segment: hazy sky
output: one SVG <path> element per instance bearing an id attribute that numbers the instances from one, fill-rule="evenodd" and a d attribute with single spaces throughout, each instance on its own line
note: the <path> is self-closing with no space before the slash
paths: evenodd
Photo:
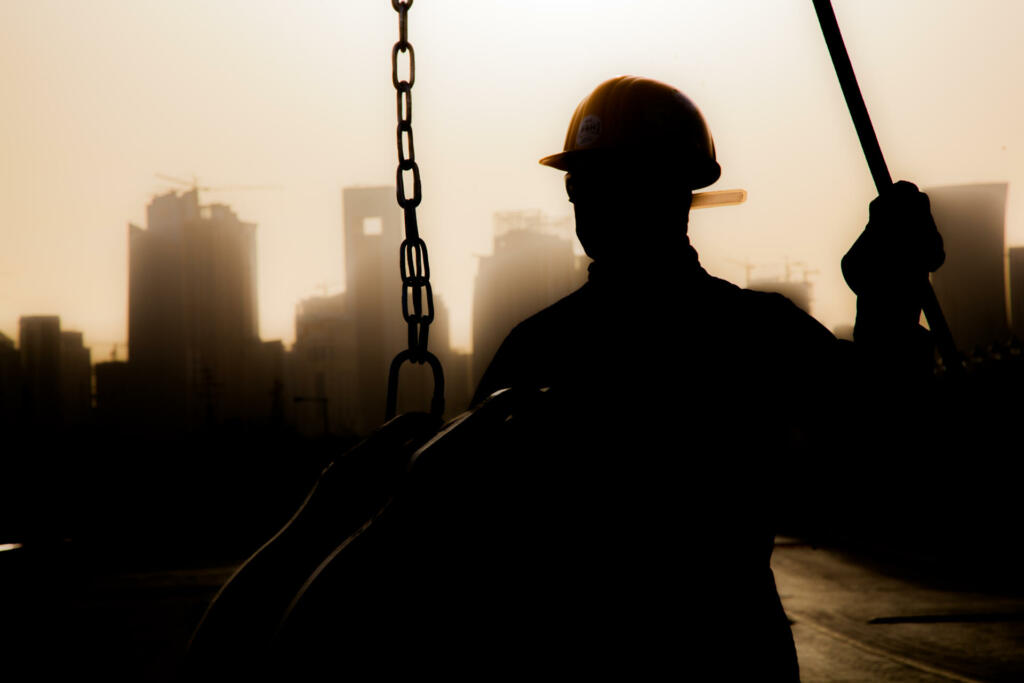
<path id="1" fill-rule="evenodd" d="M 292 340 L 295 302 L 343 283 L 342 186 L 394 184 L 394 104 L 389 54 L 398 30 L 390 0 L 279 1 L 175 0 L 0 0 L 0 292 L 0 331 L 15 338 L 20 314 L 59 314 L 65 328 L 82 330 L 98 361 L 126 337 L 127 223 L 143 223 L 148 199 L 172 187 L 153 175 L 196 176 L 205 186 L 280 185 L 280 190 L 203 192 L 202 202 L 228 202 L 245 221 L 258 222 L 260 315 L 262 338 Z M 842 281 L 838 261 L 862 227 L 874 192 L 809 0 L 417 0 L 410 13 L 410 35 L 417 57 L 414 115 L 416 152 L 423 174 L 422 232 L 430 244 L 433 281 L 452 308 L 454 343 L 470 346 L 471 289 L 477 254 L 490 253 L 494 210 L 540 208 L 555 216 L 569 213 L 559 172 L 537 165 L 537 158 L 560 150 L 572 109 L 599 81 L 624 73 L 654 77 L 678 86 L 701 106 L 714 136 L 724 174 L 712 189 L 746 187 L 750 199 L 742 206 L 694 212 L 690 233 L 708 271 L 743 285 L 743 260 L 758 265 L 754 277 L 780 276 L 785 258 L 816 269 L 814 314 L 829 326 L 853 321 L 854 301 Z M 1016 190 L 1024 180 L 1024 93 L 1022 88 L 1024 3 L 1017 0 L 835 0 L 836 11 L 892 174 L 925 185 L 1009 181 L 1008 242 L 1024 244 L 1024 211 Z"/>

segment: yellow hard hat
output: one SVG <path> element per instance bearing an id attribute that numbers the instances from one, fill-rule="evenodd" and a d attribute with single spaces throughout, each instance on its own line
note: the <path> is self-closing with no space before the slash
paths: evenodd
<path id="1" fill-rule="evenodd" d="M 567 171 L 585 164 L 596 157 L 618 152 L 642 163 L 653 163 L 679 170 L 691 189 L 703 188 L 717 181 L 722 171 L 716 160 L 714 142 L 701 113 L 692 101 L 675 88 L 659 81 L 631 76 L 620 76 L 603 82 L 577 106 L 568 129 L 563 152 L 540 159 L 541 164 Z"/>

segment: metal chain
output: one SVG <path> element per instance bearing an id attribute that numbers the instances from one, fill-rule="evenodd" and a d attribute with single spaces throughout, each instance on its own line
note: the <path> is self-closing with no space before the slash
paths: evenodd
<path id="1" fill-rule="evenodd" d="M 404 212 L 405 238 L 401 244 L 399 256 L 402 285 L 402 314 L 408 328 L 408 348 L 398 354 L 392 362 L 388 379 L 387 419 L 395 415 L 397 400 L 398 372 L 405 359 L 417 364 L 430 363 L 434 374 L 434 394 L 431 405 L 431 412 L 440 415 L 444 404 L 443 391 L 444 381 L 440 363 L 428 349 L 429 327 L 434 318 L 434 305 L 426 243 L 419 237 L 416 210 L 422 199 L 422 191 L 419 167 L 415 159 L 412 122 L 412 88 L 415 82 L 415 53 L 408 39 L 408 12 L 414 0 L 391 0 L 392 6 L 399 15 L 399 39 L 392 48 L 392 80 L 396 93 L 397 130 L 396 135 L 398 164 L 396 174 L 396 188 L 397 202 Z M 407 79 L 399 79 L 399 54 L 407 55 Z M 412 176 L 412 196 L 406 195 L 406 175 L 410 171 Z"/>

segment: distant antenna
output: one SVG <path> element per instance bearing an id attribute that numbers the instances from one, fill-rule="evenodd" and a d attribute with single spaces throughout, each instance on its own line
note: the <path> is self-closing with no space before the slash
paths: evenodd
<path id="1" fill-rule="evenodd" d="M 106 346 L 110 346 L 110 352 L 109 361 L 118 361 L 118 349 L 123 346 L 127 348 L 127 343 L 122 341 L 101 341 L 91 340 L 88 346 L 91 348 Z"/>
<path id="2" fill-rule="evenodd" d="M 732 263 L 742 266 L 745 272 L 745 287 L 749 287 L 751 278 L 751 273 L 757 266 L 747 260 L 741 261 L 733 259 L 727 259 Z"/>
<path id="3" fill-rule="evenodd" d="M 805 273 L 806 273 L 807 264 L 801 261 L 790 261 L 787 255 L 784 259 L 784 282 L 791 282 L 792 271 L 795 269 L 803 268 Z"/>

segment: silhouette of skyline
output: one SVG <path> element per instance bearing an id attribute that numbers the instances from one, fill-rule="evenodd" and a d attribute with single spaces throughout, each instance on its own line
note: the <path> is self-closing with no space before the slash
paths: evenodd
<path id="1" fill-rule="evenodd" d="M 91 370 L 89 350 L 82 345 L 82 333 L 62 329 L 59 316 L 22 316 L 19 322 L 19 351 L 15 354 L 12 347 L 5 344 L 4 372 L 0 374 L 0 391 L 4 396 L 3 405 L 24 418 L 26 424 L 34 428 L 52 429 L 85 423 L 88 419 L 91 406 Z"/>
<path id="2" fill-rule="evenodd" d="M 7 415 L 32 415 L 55 424 L 92 422 L 100 426 L 192 431 L 237 423 L 286 424 L 307 436 L 365 434 L 382 422 L 387 373 L 392 357 L 408 343 L 400 310 L 401 288 L 396 259 L 403 229 L 392 186 L 344 188 L 342 195 L 346 263 L 344 292 L 302 299 L 295 307 L 295 342 L 289 350 L 279 341 L 265 341 L 258 336 L 257 225 L 241 220 L 228 204 L 201 204 L 198 189 L 160 194 L 146 206 L 146 227 L 129 224 L 128 358 L 104 360 L 92 365 L 81 333 L 60 330 L 59 316 L 24 317 L 19 345 L 6 338 L 0 344 L 0 381 Z M 430 346 L 445 367 L 448 414 L 455 414 L 467 406 L 479 372 L 489 361 L 501 332 L 585 281 L 585 258 L 573 252 L 571 222 L 531 210 L 497 212 L 494 216 L 494 255 L 481 257 L 475 312 L 480 333 L 474 354 L 452 349 L 449 333 L 450 317 L 444 295 L 435 292 Z M 416 367 L 403 371 L 399 408 L 425 409 L 433 380 Z"/>
<path id="3" fill-rule="evenodd" d="M 1019 339 L 1024 340 L 1024 247 L 1019 246 L 1008 248 L 1007 266 L 1009 287 L 1009 305 L 1011 328 L 1014 335 Z"/>
<path id="4" fill-rule="evenodd" d="M 153 199 L 147 207 L 147 227 L 129 226 L 128 361 L 138 413 L 133 419 L 189 429 L 251 417 L 244 390 L 247 382 L 259 366 L 258 357 L 264 350 L 259 340 L 256 256 L 256 224 L 241 221 L 229 207 L 222 204 L 200 205 L 197 189 L 179 194 L 173 191 Z"/>
<path id="5" fill-rule="evenodd" d="M 89 351 L 80 332 L 61 331 L 58 316 L 25 316 L 18 346 L 8 337 L 0 343 L 4 407 L 55 424 L 152 420 L 189 429 L 247 419 L 289 425 L 307 436 L 364 434 L 382 422 L 387 366 L 407 340 L 400 314 L 400 284 L 396 264 L 403 229 L 391 186 L 345 188 L 342 193 L 345 272 L 343 293 L 302 299 L 295 308 L 295 342 L 290 349 L 279 341 L 263 341 L 258 336 L 257 226 L 243 221 L 225 204 L 200 205 L 197 190 L 159 195 L 147 206 L 147 227 L 129 225 L 128 360 L 100 362 L 87 371 Z M 504 334 L 517 322 L 564 296 L 586 279 L 586 258 L 574 252 L 571 220 L 550 217 L 540 210 L 494 212 L 492 254 L 480 256 L 473 291 L 473 352 L 454 351 L 449 340 L 450 318 L 444 295 L 435 293 L 436 320 L 431 327 L 431 348 L 441 357 L 448 376 L 449 415 L 462 409 Z M 946 301 L 960 346 L 990 344 L 1009 332 L 1009 311 L 1020 302 L 1017 247 L 1007 251 L 1006 290 L 1001 272 L 1006 184 L 934 188 L 937 220 L 956 256 L 936 281 L 941 298 L 953 290 L 969 307 Z M 426 407 L 432 379 L 414 369 L 403 374 L 401 405 L 408 410 Z M 810 312 L 812 284 L 805 281 L 750 280 L 749 288 L 780 292 Z M 960 323 L 962 315 L 992 319 L 983 324 Z M 978 224 L 991 239 L 981 245 Z M 984 220 L 976 218 L 985 206 L 992 209 Z M 957 219 L 967 211 L 971 220 Z"/>
<path id="6" fill-rule="evenodd" d="M 295 306 L 295 343 L 288 356 L 288 385 L 294 423 L 303 435 L 368 433 L 383 422 L 388 371 L 393 357 L 407 345 L 406 325 L 401 315 L 401 282 L 398 271 L 398 251 L 403 238 L 403 225 L 393 186 L 344 188 L 342 194 L 345 259 L 345 292 L 306 298 Z M 429 348 L 438 355 L 450 377 L 446 387 L 450 406 L 464 406 L 468 401 L 468 389 L 457 379 L 461 355 L 450 349 L 448 329 L 450 321 L 443 295 L 434 292 L 435 319 L 430 328 Z M 401 397 L 408 408 L 426 409 L 432 386 L 407 368 L 400 381 Z"/>
<path id="7" fill-rule="evenodd" d="M 966 351 L 1004 340 L 1009 334 L 1007 315 L 1005 212 L 1008 190 L 1007 183 L 987 183 L 923 188 L 930 198 L 932 213 L 944 241 L 946 256 L 945 264 L 931 277 L 936 295 L 947 319 L 953 337 L 959 348 Z"/>
<path id="8" fill-rule="evenodd" d="M 294 304 L 341 270 L 342 249 L 324 237 L 337 232 L 339 187 L 391 184 L 394 176 L 393 88 L 388 74 L 366 70 L 394 40 L 390 18 L 357 2 L 339 6 L 267 7 L 241 14 L 213 5 L 134 8 L 116 3 L 89 18 L 94 31 L 82 32 L 78 14 L 52 0 L 12 0 L 4 4 L 11 37 L 2 48 L 15 69 L 8 80 L 9 121 L 10 169 L 0 207 L 0 330 L 16 340 L 18 314 L 60 314 L 66 327 L 82 331 L 97 360 L 127 338 L 122 301 L 127 295 L 124 220 L 141 224 L 156 172 L 199 178 L 211 185 L 283 184 L 283 192 L 209 194 L 261 225 L 261 337 L 292 343 Z M 474 254 L 488 251 L 491 214 L 499 208 L 537 207 L 554 216 L 569 210 L 559 181 L 539 172 L 535 161 L 563 142 L 564 112 L 582 97 L 582 84 L 600 76 L 632 70 L 685 80 L 686 91 L 712 108 L 708 113 L 726 165 L 723 185 L 748 188 L 747 206 L 693 216 L 695 244 L 713 272 L 726 273 L 725 259 L 743 242 L 755 262 L 777 261 L 784 254 L 824 266 L 815 284 L 817 315 L 829 326 L 853 321 L 853 300 L 845 291 L 835 258 L 863 226 L 872 191 L 853 141 L 832 135 L 838 92 L 817 29 L 769 6 L 708 5 L 700 10 L 717 19 L 724 40 L 750 49 L 707 52 L 703 37 L 691 44 L 667 39 L 691 9 L 638 3 L 634 17 L 650 40 L 642 51 L 614 29 L 621 17 L 609 6 L 598 7 L 582 24 L 555 10 L 550 30 L 586 48 L 591 57 L 551 70 L 541 65 L 558 62 L 556 42 L 538 44 L 526 55 L 511 41 L 487 45 L 489 12 L 471 16 L 446 2 L 427 12 L 446 37 L 433 54 L 448 75 L 422 88 L 417 115 L 417 152 L 423 159 L 426 194 L 420 221 L 433 249 L 438 287 L 447 293 L 456 345 L 470 349 Z M 861 77 L 874 79 L 886 104 L 871 111 L 882 135 L 910 136 L 891 161 L 925 186 L 998 179 L 1018 186 L 1022 170 L 1008 162 L 1019 147 L 1018 94 L 1003 79 L 977 77 L 1014 62 L 999 50 L 1020 50 L 1009 35 L 1024 9 L 1008 2 L 982 13 L 951 5 L 935 21 L 954 26 L 962 49 L 935 51 L 943 33 L 902 31 L 911 17 L 874 0 L 840 18 L 848 34 L 872 36 L 873 63 L 857 65 Z M 480 51 L 498 72 L 518 75 L 501 83 L 509 107 L 493 107 L 496 94 L 482 90 Z M 1009 243 L 1024 244 L 1024 208 L 1011 193 L 1007 209 Z M 534 30 L 530 9 L 518 6 L 502 13 L 502 31 Z M 935 98 L 948 88 L 963 93 L 963 99 L 939 104 Z M 278 29 L 301 39 L 301 46 L 272 39 Z M 699 78 L 690 67 L 697 62 L 722 78 Z M 764 49 L 782 62 L 750 59 Z M 456 117 L 448 109 L 455 101 L 467 107 Z M 763 111 L 762 117 L 739 116 L 742 111 Z M 905 64 L 895 72 L 878 65 Z"/>
<path id="9" fill-rule="evenodd" d="M 240 562 L 291 518 L 322 470 L 382 418 L 386 363 L 405 345 L 394 234 L 394 91 L 385 61 L 396 36 L 394 14 L 385 4 L 303 2 L 252 7 L 216 2 L 78 5 L 57 0 L 9 0 L 0 9 L 7 31 L 0 52 L 7 83 L 0 196 L 0 466 L 0 564 L 9 594 L 0 630 L 10 648 L 12 679 L 80 677 L 167 681 L 202 608 Z M 710 274 L 728 277 L 728 256 L 775 264 L 785 254 L 822 268 L 820 277 L 784 293 L 834 330 L 852 333 L 855 304 L 840 275 L 839 257 L 864 226 L 873 192 L 808 3 L 631 3 L 625 25 L 621 3 L 542 2 L 483 9 L 443 0 L 416 6 L 410 31 L 421 65 L 416 94 L 416 150 L 424 173 L 420 225 L 431 252 L 437 311 L 429 346 L 444 363 L 449 417 L 460 411 L 506 329 L 585 280 L 587 263 L 574 252 L 568 279 L 560 273 L 573 238 L 562 182 L 535 162 L 561 146 L 567 113 L 597 79 L 628 71 L 674 81 L 704 106 L 724 169 L 720 186 L 748 188 L 746 206 L 691 214 L 691 238 Z M 985 589 L 997 574 L 1019 594 L 1017 422 L 1024 398 L 1024 245 L 1024 219 L 1024 204 L 1007 192 L 997 267 L 994 231 L 966 248 L 985 252 L 945 283 L 962 301 L 943 300 L 972 349 L 963 386 L 937 377 L 943 400 L 906 441 L 873 440 L 863 453 L 848 453 L 848 442 L 864 438 L 854 424 L 804 462 L 780 453 L 778 498 L 758 510 L 791 505 L 812 530 L 844 503 L 862 546 L 839 539 L 845 559 L 880 548 L 883 583 L 835 562 L 813 535 L 780 552 L 783 567 L 803 566 L 811 580 L 778 587 L 796 606 L 794 629 L 816 645 L 817 670 L 837 677 L 850 660 L 889 677 L 923 675 L 917 663 L 981 679 L 1019 667 L 1019 605 Z M 1023 91 L 1013 88 L 1024 5 L 866 1 L 835 3 L 893 172 L 927 187 L 997 180 L 1020 187 Z M 510 464 L 528 482 L 503 507 L 491 486 L 469 486 L 436 498 L 459 526 L 481 529 L 460 543 L 467 561 L 437 575 L 461 589 L 486 576 L 486 542 L 497 537 L 486 507 L 537 508 L 536 482 L 556 493 L 592 492 L 596 505 L 575 507 L 580 517 L 621 503 L 624 465 L 665 458 L 660 443 L 611 449 L 600 431 L 561 490 L 542 451 L 557 441 L 503 439 L 489 461 L 470 451 L 469 470 L 485 464 L 507 485 Z M 640 505 L 630 534 L 601 526 L 590 562 L 551 563 L 589 540 L 577 524 L 531 553 L 559 516 L 541 517 L 496 557 L 513 581 L 498 600 L 526 594 L 532 576 L 514 570 L 535 560 L 542 583 L 568 573 L 558 604 L 573 604 L 572 588 L 602 575 L 606 541 L 623 546 L 623 565 L 646 540 L 659 557 L 635 564 L 642 606 L 669 604 L 651 593 L 651 568 L 674 586 L 703 587 L 673 577 L 672 535 L 651 533 L 666 518 Z M 212 186 L 273 183 L 288 188 L 269 197 L 206 193 L 187 221 L 181 193 L 161 204 L 189 256 L 147 268 L 144 253 L 173 254 L 148 234 L 154 170 L 198 175 Z M 417 643 L 446 639 L 434 616 L 453 613 L 444 581 L 406 582 L 407 571 L 429 579 L 438 544 L 408 562 L 404 557 L 375 574 L 389 600 L 408 591 L 428 601 Z M 778 408 L 780 392 L 831 409 L 808 384 L 777 382 L 762 392 L 743 377 L 713 388 L 747 408 Z M 678 477 L 654 477 L 653 509 L 689 502 L 714 484 L 684 451 Z M 405 365 L 399 411 L 426 408 L 430 373 Z M 368 488 L 358 471 L 318 490 L 336 504 L 361 503 Z M 697 544 L 687 568 L 718 573 L 729 561 L 710 547 L 733 537 L 727 532 Z M 734 611 L 706 590 L 708 623 L 750 629 L 749 605 Z M 731 444 L 708 452 L 730 472 L 738 439 L 762 445 L 762 431 L 721 429 Z M 588 487 L 602 451 L 611 450 L 610 488 Z M 682 542 L 704 540 L 705 515 L 683 519 Z M 596 627 L 616 606 L 585 591 Z M 642 357 L 678 367 L 678 343 Z M 535 628 L 566 649 L 557 616 Z M 974 623 L 871 625 L 922 616 Z M 387 620 L 363 581 L 353 597 Z M 484 586 L 468 595 L 474 606 L 497 614 Z M 579 663 L 596 667 L 626 648 L 610 647 Z M 670 441 L 687 438 L 671 419 L 656 421 Z M 618 427 L 643 444 L 643 422 L 635 419 Z M 352 615 L 352 602 L 326 602 L 333 618 Z M 393 646 L 384 629 L 366 629 L 371 645 Z M 434 519 L 401 503 L 415 528 Z M 725 488 L 712 513 L 733 508 L 733 491 Z M 338 530 L 338 506 L 326 505 L 325 526 Z M 301 566 L 292 545 L 282 567 Z M 896 420 L 917 401 L 879 417 Z M 847 497 L 853 479 L 870 485 Z M 670 303 L 657 318 L 673 325 Z M 520 428 L 506 420 L 492 435 Z"/>
<path id="10" fill-rule="evenodd" d="M 537 210 L 495 212 L 492 255 L 478 256 L 478 268 L 473 291 L 473 387 L 477 383 L 501 342 L 514 325 L 571 292 L 586 280 L 585 258 L 574 253 L 569 218 L 554 219 Z"/>

